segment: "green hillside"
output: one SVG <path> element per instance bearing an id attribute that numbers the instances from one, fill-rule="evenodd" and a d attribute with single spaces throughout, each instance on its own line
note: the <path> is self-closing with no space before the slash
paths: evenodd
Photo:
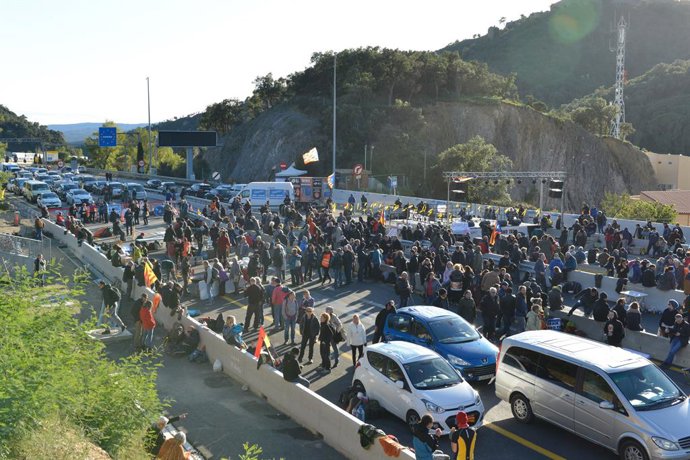
<path id="1" fill-rule="evenodd" d="M 24 115 L 19 116 L 0 103 L 0 139 L 17 138 L 36 138 L 41 140 L 34 142 L 5 142 L 8 151 L 34 151 L 41 146 L 41 142 L 48 148 L 57 148 L 65 145 L 65 141 L 61 132 L 51 130 L 46 127 L 34 122 L 29 121 Z"/>
<path id="2" fill-rule="evenodd" d="M 601 86 L 610 87 L 615 80 L 615 54 L 608 49 L 615 44 L 617 34 L 611 28 L 622 14 L 629 20 L 626 49 L 626 67 L 629 79 L 640 76 L 657 64 L 690 58 L 690 3 L 686 0 L 564 0 L 554 4 L 548 12 L 536 13 L 513 22 L 507 23 L 504 29 L 491 28 L 486 36 L 454 43 L 442 51 L 458 51 L 464 59 L 486 62 L 492 71 L 504 74 L 517 73 L 516 83 L 521 96 L 531 95 L 552 105 L 563 104 L 592 92 Z"/>

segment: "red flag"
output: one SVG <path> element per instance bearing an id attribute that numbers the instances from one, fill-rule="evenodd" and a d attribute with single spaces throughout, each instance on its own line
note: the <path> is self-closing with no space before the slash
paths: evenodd
<path id="1" fill-rule="evenodd" d="M 266 333 L 264 329 L 263 325 L 261 325 L 259 331 L 257 344 L 254 355 L 257 359 L 260 357 L 261 351 L 263 347 L 263 343 L 266 336 Z"/>

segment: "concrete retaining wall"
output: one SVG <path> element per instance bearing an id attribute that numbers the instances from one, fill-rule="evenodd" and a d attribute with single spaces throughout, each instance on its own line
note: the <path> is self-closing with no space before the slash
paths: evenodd
<path id="1" fill-rule="evenodd" d="M 354 417 L 307 388 L 286 382 L 283 378 L 282 373 L 266 364 L 257 369 L 257 360 L 250 354 L 226 343 L 222 337 L 190 317 L 183 317 L 181 321 L 185 327 L 193 326 L 199 330 L 201 339 L 211 363 L 218 359 L 223 363 L 223 372 L 239 382 L 247 385 L 252 392 L 265 399 L 275 408 L 291 417 L 295 422 L 322 437 L 326 443 L 348 458 L 359 460 L 382 460 L 390 458 L 384 453 L 380 444 L 376 441 L 369 450 L 364 450 L 360 445 L 358 431 L 363 422 Z M 64 229 L 45 219 L 46 230 L 52 233 L 55 239 L 69 247 L 82 262 L 88 265 L 111 281 L 121 280 L 123 268 L 115 267 L 97 250 L 84 242 L 80 248 L 75 237 L 69 233 L 65 234 Z M 177 320 L 177 316 L 170 316 L 168 308 L 160 306 L 155 315 L 158 323 L 169 330 Z M 154 293 L 151 289 L 139 286 L 135 284 L 132 295 L 135 299 L 145 292 L 152 298 Z M 413 460 L 415 456 L 408 450 L 403 450 L 398 458 Z"/>

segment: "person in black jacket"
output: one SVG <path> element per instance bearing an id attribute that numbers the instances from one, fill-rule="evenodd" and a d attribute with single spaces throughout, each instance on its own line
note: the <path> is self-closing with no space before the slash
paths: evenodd
<path id="1" fill-rule="evenodd" d="M 505 336 L 509 335 L 510 329 L 515 318 L 515 313 L 517 302 L 515 295 L 512 292 L 512 288 L 509 286 L 505 288 L 505 293 L 499 302 L 502 322 L 502 328 L 501 335 Z"/>
<path id="2" fill-rule="evenodd" d="M 659 328 L 658 335 L 664 337 L 669 337 L 670 331 L 674 325 L 675 321 L 675 316 L 678 311 L 679 306 L 678 302 L 674 299 L 669 299 L 666 309 L 662 312 L 661 317 L 659 321 Z"/>
<path id="3" fill-rule="evenodd" d="M 605 292 L 601 292 L 598 299 L 596 301 L 593 306 L 593 320 L 601 322 L 606 322 L 608 319 L 608 315 L 611 309 L 610 309 L 608 304 L 607 295 Z"/>
<path id="4" fill-rule="evenodd" d="M 608 315 L 608 319 L 605 324 L 603 329 L 608 344 L 613 346 L 620 347 L 622 341 L 625 336 L 625 333 L 623 325 L 617 318 L 617 314 L 614 310 L 610 310 Z"/>
<path id="5" fill-rule="evenodd" d="M 400 299 L 399 303 L 401 308 L 406 307 L 412 294 L 412 288 L 409 281 L 409 276 L 407 272 L 403 271 L 400 276 L 396 282 L 396 294 L 398 294 Z"/>
<path id="6" fill-rule="evenodd" d="M 480 305 L 482 314 L 483 328 L 483 332 L 486 338 L 493 341 L 495 334 L 495 327 L 496 317 L 499 311 L 499 303 L 496 287 L 491 287 L 488 292 L 481 298 Z"/>
<path id="7" fill-rule="evenodd" d="M 627 326 L 627 312 L 625 308 L 625 298 L 619 298 L 613 308 L 613 310 L 617 312 L 617 317 L 621 323 L 625 326 Z"/>
<path id="8" fill-rule="evenodd" d="M 300 350 L 296 347 L 293 347 L 284 357 L 282 370 L 284 378 L 286 381 L 294 383 L 299 383 L 309 389 L 310 384 L 309 380 L 302 376 L 301 375 L 301 366 L 296 358 L 300 354 Z"/>
<path id="9" fill-rule="evenodd" d="M 313 354 L 315 342 L 320 330 L 319 322 L 314 315 L 314 309 L 311 307 L 306 307 L 304 315 L 300 323 L 300 332 L 302 336 L 298 360 L 301 363 L 303 359 L 305 348 L 309 345 L 308 365 L 313 363 Z"/>
<path id="10" fill-rule="evenodd" d="M 670 366 L 672 363 L 676 353 L 682 348 L 687 347 L 690 334 L 690 324 L 684 320 L 682 314 L 679 313 L 675 315 L 674 324 L 669 333 L 671 344 L 669 352 L 663 363 L 664 366 Z"/>
<path id="11" fill-rule="evenodd" d="M 657 283 L 656 282 L 656 278 L 655 265 L 651 264 L 645 269 L 642 274 L 642 285 L 645 287 L 656 287 Z"/>
<path id="12" fill-rule="evenodd" d="M 376 343 L 380 342 L 383 338 L 383 333 L 386 321 L 388 315 L 396 312 L 395 304 L 394 300 L 389 300 L 386 304 L 383 310 L 378 313 L 375 320 L 375 330 L 373 339 L 371 343 Z"/>
<path id="13" fill-rule="evenodd" d="M 334 336 L 334 331 L 332 327 L 329 323 L 330 321 L 330 314 L 323 312 L 320 317 L 320 328 L 319 333 L 320 353 L 322 362 L 318 369 L 325 372 L 330 372 L 331 368 L 330 355 L 331 344 Z"/>
<path id="14" fill-rule="evenodd" d="M 422 417 L 420 422 L 412 426 L 413 436 L 413 446 L 418 454 L 415 458 L 431 458 L 431 454 L 438 449 L 441 432 L 440 428 L 436 429 L 434 435 L 430 434 L 430 431 L 433 426 L 434 421 L 432 415 L 426 414 Z"/>
<path id="15" fill-rule="evenodd" d="M 641 325 L 641 315 L 640 308 L 638 302 L 632 302 L 629 307 L 629 309 L 626 313 L 626 320 L 627 318 L 626 326 L 629 330 L 636 331 L 644 331 L 644 329 Z"/>
<path id="16" fill-rule="evenodd" d="M 579 307 L 583 308 L 585 316 L 591 316 L 594 304 L 599 297 L 599 294 L 596 288 L 592 287 L 582 290 L 574 296 L 578 300 L 569 311 L 567 316 L 571 316 L 574 311 Z"/>
<path id="17" fill-rule="evenodd" d="M 253 329 L 254 331 L 258 330 L 259 325 L 263 323 L 263 308 L 264 291 L 261 285 L 261 278 L 257 276 L 250 278 L 250 284 L 244 292 L 244 293 L 248 300 L 248 305 L 244 325 L 244 332 L 248 332 L 250 323 L 253 317 L 254 318 Z"/>

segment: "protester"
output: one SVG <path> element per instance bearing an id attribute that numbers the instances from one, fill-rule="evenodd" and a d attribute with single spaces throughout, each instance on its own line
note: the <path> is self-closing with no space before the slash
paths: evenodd
<path id="1" fill-rule="evenodd" d="M 377 314 L 375 321 L 375 330 L 373 339 L 371 343 L 376 343 L 380 342 L 383 338 L 383 332 L 388 315 L 396 312 L 395 303 L 393 300 L 389 300 L 385 305 L 383 309 Z"/>
<path id="2" fill-rule="evenodd" d="M 542 307 L 538 304 L 532 304 L 531 308 L 526 317 L 526 324 L 525 331 L 531 331 L 538 330 L 542 329 L 543 315 Z"/>
<path id="3" fill-rule="evenodd" d="M 115 327 L 117 322 L 120 326 L 123 333 L 127 327 L 121 319 L 118 314 L 121 297 L 120 291 L 115 287 L 100 280 L 99 284 L 102 294 L 102 301 L 103 301 L 98 318 L 98 324 L 102 324 L 103 317 L 106 311 L 110 318 L 109 325 L 107 325 L 102 334 L 110 334 L 111 332 L 110 327 Z"/>
<path id="4" fill-rule="evenodd" d="M 670 348 L 667 356 L 663 363 L 666 367 L 671 365 L 676 354 L 681 348 L 685 348 L 687 346 L 690 335 L 690 324 L 685 320 L 681 314 L 675 314 L 674 323 L 672 327 L 669 331 L 668 336 L 670 339 Z"/>
<path id="5" fill-rule="evenodd" d="M 296 297 L 296 293 L 294 291 L 290 291 L 284 298 L 282 308 L 282 316 L 284 328 L 284 340 L 287 345 L 288 341 L 288 337 L 291 345 L 295 345 L 295 330 L 300 307 Z"/>
<path id="6" fill-rule="evenodd" d="M 635 331 L 644 331 L 644 329 L 641 325 L 641 316 L 640 307 L 638 302 L 632 302 L 630 305 L 626 315 L 627 321 L 626 327 L 630 330 Z"/>
<path id="7" fill-rule="evenodd" d="M 440 428 L 436 428 L 432 434 L 430 433 L 433 428 L 434 421 L 432 416 L 428 414 L 424 414 L 421 419 L 420 422 L 412 426 L 413 434 L 413 445 L 415 452 L 415 460 L 433 460 L 433 453 L 439 448 L 439 442 L 442 432 Z"/>
<path id="8" fill-rule="evenodd" d="M 140 320 L 142 329 L 143 343 L 143 350 L 150 351 L 153 347 L 154 332 L 156 325 L 156 321 L 151 310 L 152 306 L 152 302 L 147 300 L 143 304 L 140 310 Z"/>
<path id="9" fill-rule="evenodd" d="M 165 441 L 165 436 L 163 435 L 163 431 L 167 425 L 185 419 L 188 413 L 184 413 L 170 418 L 163 416 L 159 417 L 157 421 L 150 426 L 147 432 L 147 439 L 148 451 L 153 455 L 158 455 L 162 445 Z"/>
<path id="10" fill-rule="evenodd" d="M 255 332 L 264 321 L 262 304 L 265 294 L 264 290 L 261 285 L 261 280 L 259 276 L 250 278 L 249 286 L 245 289 L 244 294 L 247 298 L 248 304 L 244 325 L 244 333 L 248 332 L 249 325 L 253 317 L 253 329 Z"/>
<path id="11" fill-rule="evenodd" d="M 622 341 L 625 336 L 624 326 L 618 319 L 616 311 L 612 310 L 608 314 L 608 319 L 605 324 L 603 329 L 605 334 L 607 343 L 613 346 L 620 347 Z"/>
<path id="12" fill-rule="evenodd" d="M 346 328 L 346 341 L 351 348 L 352 356 L 352 361 L 355 366 L 358 360 L 357 355 L 359 351 L 359 358 L 363 357 L 363 350 L 367 343 L 367 335 L 365 327 L 361 322 L 358 314 L 353 314 L 352 321 Z"/>
<path id="13" fill-rule="evenodd" d="M 186 436 L 184 432 L 179 431 L 174 434 L 174 436 L 166 440 L 161 447 L 159 452 L 156 458 L 160 460 L 186 460 L 190 458 L 191 453 L 185 451 L 184 446 L 186 442 Z"/>
<path id="14" fill-rule="evenodd" d="M 669 299 L 667 304 L 667 308 L 663 311 L 660 318 L 659 323 L 658 335 L 662 337 L 669 337 L 669 334 L 675 323 L 675 316 L 678 311 L 679 307 L 678 302 L 674 299 Z"/>
<path id="15" fill-rule="evenodd" d="M 500 310 L 498 299 L 497 290 L 495 287 L 490 287 L 487 293 L 482 298 L 480 302 L 483 324 L 483 333 L 486 338 L 494 341 L 495 337 L 496 317 Z"/>
<path id="16" fill-rule="evenodd" d="M 321 364 L 319 367 L 320 371 L 329 372 L 331 371 L 330 351 L 334 336 L 334 331 L 332 327 L 329 323 L 331 318 L 329 314 L 324 312 L 320 317 L 320 325 L 319 336 L 320 348 Z"/>
<path id="17" fill-rule="evenodd" d="M 301 340 L 299 356 L 298 360 L 301 364 L 303 360 L 305 350 L 307 346 L 309 347 L 307 364 L 313 364 L 313 352 L 315 343 L 320 331 L 320 325 L 318 320 L 314 314 L 314 307 L 306 307 L 305 314 L 300 324 Z"/>
<path id="18" fill-rule="evenodd" d="M 456 415 L 456 426 L 451 428 L 450 440 L 451 444 L 451 449 L 454 454 L 454 459 L 459 460 L 474 460 L 474 453 L 477 435 L 475 429 L 469 426 L 467 414 L 463 411 L 459 411 Z"/>
<path id="19" fill-rule="evenodd" d="M 302 368 L 297 359 L 300 351 L 297 347 L 294 347 L 284 356 L 283 361 L 282 369 L 284 380 L 294 383 L 299 383 L 309 389 L 310 381 L 301 375 Z"/>

